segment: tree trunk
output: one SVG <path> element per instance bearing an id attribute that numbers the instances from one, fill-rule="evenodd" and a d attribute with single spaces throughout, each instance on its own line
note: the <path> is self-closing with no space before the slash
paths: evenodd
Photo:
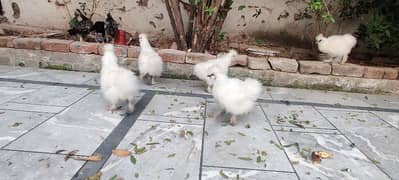
<path id="1" fill-rule="evenodd" d="M 176 41 L 179 49 L 184 50 L 189 48 L 196 52 L 203 52 L 211 47 L 212 42 L 217 41 L 218 34 L 219 34 L 223 25 L 225 19 L 233 1 L 231 0 L 200 0 L 197 4 L 191 3 L 191 4 L 183 2 L 180 0 L 165 0 L 166 7 L 168 11 L 172 27 L 174 31 Z M 184 25 L 180 9 L 180 4 L 182 3 L 188 11 L 189 15 L 189 20 L 187 33 L 185 33 Z"/>
<path id="2" fill-rule="evenodd" d="M 187 50 L 187 44 L 185 39 L 184 26 L 181 13 L 179 4 L 178 0 L 165 0 L 165 2 L 168 12 L 170 19 L 171 24 L 174 31 L 176 42 L 179 49 L 183 50 Z"/>

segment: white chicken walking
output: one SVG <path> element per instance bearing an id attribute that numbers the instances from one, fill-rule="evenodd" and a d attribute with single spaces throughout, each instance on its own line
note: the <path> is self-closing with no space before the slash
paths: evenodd
<path id="1" fill-rule="evenodd" d="M 335 35 L 327 37 L 323 37 L 325 36 L 323 34 L 319 34 L 316 38 L 316 42 L 320 51 L 327 54 L 338 61 L 342 64 L 346 63 L 348 59 L 348 57 L 351 52 L 352 48 L 356 45 L 357 41 L 355 37 L 350 34 L 340 35 Z"/>
<path id="2" fill-rule="evenodd" d="M 212 92 L 212 80 L 208 77 L 211 66 L 213 70 L 221 73 L 222 74 L 227 75 L 228 71 L 228 69 L 231 64 L 232 59 L 238 54 L 235 50 L 231 50 L 226 54 L 222 55 L 222 56 L 215 59 L 207 60 L 209 61 L 199 63 L 195 65 L 193 71 L 196 76 L 201 80 L 205 81 L 207 84 L 207 90 L 208 92 Z"/>
<path id="3" fill-rule="evenodd" d="M 155 84 L 154 76 L 155 77 L 160 77 L 162 73 L 163 66 L 163 62 L 161 57 L 159 55 L 151 46 L 146 35 L 147 34 L 140 34 L 139 37 L 140 45 L 141 49 L 140 54 L 138 59 L 138 63 L 140 74 L 140 78 L 143 79 L 146 75 L 150 76 L 151 82 L 150 84 Z"/>
<path id="4" fill-rule="evenodd" d="M 114 52 L 114 46 L 111 44 L 106 44 L 104 47 L 104 54 L 102 58 L 101 79 L 101 90 L 103 95 L 105 99 L 109 104 L 108 110 L 113 112 L 117 109 L 117 105 L 119 101 L 127 100 L 128 104 L 128 112 L 134 112 L 134 106 L 133 101 L 134 97 L 138 94 L 139 90 L 139 84 L 138 80 L 136 76 L 133 72 L 118 65 L 117 58 Z"/>
<path id="5" fill-rule="evenodd" d="M 262 91 L 262 86 L 260 82 L 254 79 L 248 78 L 244 81 L 236 78 L 230 78 L 223 74 L 212 68 L 214 73 L 207 75 L 214 81 L 213 84 L 212 93 L 216 101 L 222 109 L 222 110 L 231 114 L 230 124 L 233 126 L 237 123 L 236 116 L 248 113 L 254 108 L 256 101 L 260 95 Z"/>

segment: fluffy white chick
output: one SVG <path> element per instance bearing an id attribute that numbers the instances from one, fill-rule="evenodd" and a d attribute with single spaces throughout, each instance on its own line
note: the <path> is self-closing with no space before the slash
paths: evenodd
<path id="1" fill-rule="evenodd" d="M 232 59 L 238 54 L 235 50 L 230 50 L 229 52 L 215 59 L 213 59 L 203 62 L 196 64 L 193 69 L 194 75 L 195 75 L 201 80 L 205 81 L 207 84 L 207 90 L 208 92 L 212 92 L 212 80 L 207 76 L 211 73 L 210 72 L 211 67 L 213 71 L 216 71 L 221 73 L 227 75 L 228 71 L 228 69 L 231 64 Z"/>
<path id="2" fill-rule="evenodd" d="M 117 105 L 119 101 L 127 100 L 128 104 L 128 112 L 134 112 L 134 106 L 133 102 L 135 95 L 137 95 L 139 91 L 139 82 L 135 74 L 129 70 L 119 66 L 117 60 L 118 60 L 114 52 L 114 46 L 111 44 L 106 44 L 104 47 L 104 54 L 102 58 L 101 79 L 101 89 L 103 96 L 108 103 L 109 107 L 107 109 L 113 112 L 117 109 Z"/>
<path id="3" fill-rule="evenodd" d="M 319 34 L 316 38 L 316 42 L 320 51 L 327 54 L 338 61 L 342 64 L 346 63 L 346 62 L 351 51 L 354 46 L 356 45 L 357 41 L 355 37 L 350 34 L 339 35 L 335 35 L 327 37 L 326 36 L 325 38 L 323 34 Z"/>
<path id="4" fill-rule="evenodd" d="M 243 81 L 239 79 L 235 78 L 230 78 L 226 75 L 221 73 L 216 70 L 215 73 L 208 75 L 214 82 L 213 83 L 212 93 L 216 101 L 222 109 L 222 110 L 231 114 L 230 124 L 234 126 L 236 123 L 236 116 L 248 113 L 254 108 L 256 101 L 260 95 L 262 91 L 262 86 L 260 82 L 254 79 L 248 78 Z"/>
<path id="5" fill-rule="evenodd" d="M 138 59 L 138 63 L 140 75 L 141 80 L 142 79 L 146 76 L 150 76 L 151 82 L 151 84 L 155 84 L 154 77 L 160 77 L 162 73 L 163 67 L 163 63 L 162 59 L 159 55 L 151 46 L 146 35 L 147 34 L 140 34 L 139 37 L 140 45 L 141 49 L 140 54 Z"/>

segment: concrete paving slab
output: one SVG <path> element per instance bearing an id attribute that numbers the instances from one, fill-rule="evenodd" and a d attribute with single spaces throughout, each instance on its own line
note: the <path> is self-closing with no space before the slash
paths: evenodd
<path id="1" fill-rule="evenodd" d="M 84 161 L 76 161 L 72 160 L 64 161 L 64 155 L 59 155 L 38 153 L 20 152 L 0 150 L 0 169 L 1 179 L 14 180 L 24 180 L 43 179 L 52 180 L 71 179 L 75 173 L 84 163 Z"/>
<path id="2" fill-rule="evenodd" d="M 91 155 L 98 146 L 104 139 L 123 118 L 120 112 L 112 113 L 105 110 L 106 105 L 102 99 L 100 94 L 91 94 L 52 118 L 32 131 L 6 147 L 8 149 L 34 151 L 53 153 L 59 150 L 79 150 L 78 154 L 85 155 Z"/>
<path id="3" fill-rule="evenodd" d="M 52 116 L 52 114 L 44 113 L 25 112 L 5 110 L 0 110 L 0 147 L 1 147 L 5 145 L 19 137 L 21 135 L 27 132 L 34 127 Z"/>
<path id="4" fill-rule="evenodd" d="M 208 167 L 204 167 L 202 170 L 202 180 L 210 180 L 231 179 L 240 179 L 261 180 L 271 179 L 290 180 L 294 180 L 298 179 L 295 173 L 274 172 L 268 171 L 245 170 L 238 169 L 220 168 Z"/>
<path id="5" fill-rule="evenodd" d="M 367 103 L 356 98 L 350 97 L 340 94 L 333 93 L 326 91 L 309 90 L 301 89 L 281 88 L 277 88 L 273 87 L 269 92 L 274 100 L 294 101 L 307 102 L 327 104 L 334 104 L 332 105 L 338 104 L 342 105 L 353 106 L 370 107 L 371 105 Z"/>
<path id="6" fill-rule="evenodd" d="M 399 135 L 397 113 L 393 113 L 398 96 L 373 95 L 283 88 L 265 87 L 260 103 L 250 114 L 238 117 L 238 125 L 231 127 L 228 123 L 229 115 L 215 117 L 216 113 L 220 110 L 204 89 L 201 81 L 159 79 L 157 84 L 153 86 L 143 85 L 143 89 L 160 91 L 149 104 L 144 103 L 145 111 L 131 120 L 135 122 L 127 135 L 116 133 L 118 147 L 135 151 L 131 142 L 136 142 L 139 148 L 146 147 L 145 154 L 134 154 L 137 163 L 133 165 L 129 157 L 122 158 L 112 155 L 103 168 L 103 179 L 108 179 L 114 176 L 131 179 L 145 179 L 221 179 L 220 171 L 232 178 L 236 178 L 237 174 L 244 179 L 296 179 L 338 179 L 385 179 L 398 179 L 398 140 Z M 125 116 L 125 106 L 119 111 L 112 114 L 106 111 L 106 105 L 99 90 L 58 85 L 51 83 L 89 84 L 99 86 L 97 81 L 99 74 L 70 72 L 37 69 L 0 66 L 0 104 L 0 121 L 5 122 L 0 125 L 0 139 L 7 139 L 0 143 L 11 143 L 0 151 L 0 174 L 5 174 L 6 179 L 17 174 L 16 179 L 30 179 L 29 172 L 36 179 L 54 179 L 53 174 L 59 175 L 60 179 L 70 179 L 78 171 L 82 164 L 70 166 L 72 171 L 59 172 L 59 169 L 41 168 L 36 161 L 29 156 L 33 153 L 47 155 L 62 149 L 69 151 L 77 149 L 79 154 L 91 155 L 111 132 L 118 132 L 120 127 L 114 129 Z M 320 165 L 314 165 L 299 154 L 294 146 L 282 147 L 296 142 L 302 147 L 332 151 L 335 156 L 331 159 L 324 159 Z M 2 167 L 2 152 L 31 151 L 28 155 L 12 154 L 12 158 L 22 158 L 15 160 L 22 164 L 11 170 Z M 298 121 L 310 121 L 304 123 L 302 128 L 289 122 L 277 123 L 276 119 L 279 114 L 287 116 L 295 116 Z M 50 165 L 58 163 L 58 158 L 63 162 L 63 155 L 55 155 L 51 154 Z M 39 123 L 45 121 L 38 114 L 48 117 L 53 113 L 58 113 L 52 118 L 36 127 Z M 15 119 L 23 119 L 23 124 L 13 127 Z M 21 79 L 20 83 L 12 79 L 8 81 L 3 77 Z M 182 129 L 186 130 L 184 137 L 179 137 Z M 339 108 L 330 108 L 329 105 L 339 106 L 344 105 Z M 26 132 L 28 132 L 14 141 L 10 141 Z M 24 79 L 33 80 L 29 83 L 24 83 Z M 284 104 L 280 100 L 294 102 Z M 5 120 L 1 118 L 10 111 Z M 149 95 L 153 92 L 143 91 Z M 53 156 L 57 159 L 52 161 Z"/>
<path id="7" fill-rule="evenodd" d="M 277 132 L 283 146 L 293 164 L 296 171 L 301 179 L 382 179 L 391 179 L 382 172 L 363 154 L 355 147 L 351 148 L 351 143 L 341 135 L 333 135 L 309 133 L 287 132 Z M 332 153 L 334 157 L 327 159 L 322 159 L 321 164 L 313 164 L 311 158 L 311 153 L 314 151 L 323 151 Z M 298 146 L 294 145 L 296 142 Z"/>
<path id="8" fill-rule="evenodd" d="M 340 112 L 324 110 L 320 112 L 327 118 L 346 136 L 366 155 L 378 166 L 380 167 L 394 179 L 399 179 L 399 174 L 397 164 L 399 164 L 399 158 L 398 154 L 399 150 L 399 131 L 373 114 L 366 112 Z"/>
<path id="9" fill-rule="evenodd" d="M 53 113 L 58 113 L 64 110 L 65 108 L 66 107 L 48 105 L 44 105 L 28 104 L 15 103 L 11 102 L 7 102 L 7 103 L 0 104 L 0 109 L 7 110 L 21 111 L 30 112 L 34 112 Z"/>
<path id="10" fill-rule="evenodd" d="M 171 95 L 155 95 L 142 114 L 144 115 L 159 116 L 168 117 L 189 118 L 194 120 L 192 121 L 200 121 L 203 119 L 205 107 L 205 99 L 197 97 L 190 97 Z M 140 120 L 145 118 L 139 117 Z"/>
<path id="11" fill-rule="evenodd" d="M 31 93 L 35 91 L 36 91 L 36 89 L 24 88 L 16 87 L 12 87 L 4 86 L 6 87 L 1 86 L 0 89 L 0 104 L 2 104 L 10 100 L 20 96 L 24 94 Z"/>
<path id="12" fill-rule="evenodd" d="M 205 130 L 204 145 L 204 157 L 203 164 L 210 166 L 245 168 L 267 170 L 272 170 L 293 172 L 292 166 L 291 166 L 278 141 L 271 130 L 271 128 L 264 115 L 260 107 L 258 106 L 249 114 L 238 118 L 238 123 L 233 127 L 224 121 L 228 119 L 227 115 L 223 115 L 215 117 L 217 112 L 220 110 L 214 102 L 207 105 L 207 118 Z"/>
<path id="13" fill-rule="evenodd" d="M 262 103 L 262 106 L 266 114 L 272 125 L 279 126 L 294 127 L 298 127 L 298 126 L 302 127 L 305 131 L 312 128 L 316 128 L 335 129 L 330 123 L 321 116 L 319 112 L 318 112 L 311 106 L 292 105 L 280 104 L 266 103 Z"/>
<path id="14" fill-rule="evenodd" d="M 371 112 L 373 113 L 377 115 L 377 116 L 381 118 L 388 123 L 393 126 L 397 128 L 398 130 L 399 128 L 399 113 L 384 112 L 376 111 L 375 112 Z"/>
<path id="15" fill-rule="evenodd" d="M 27 83 L 19 83 L 3 81 L 0 81 L 0 87 L 18 88 L 24 89 L 22 88 L 33 89 L 39 89 L 43 87 L 42 85 L 33 84 Z"/>
<path id="16" fill-rule="evenodd" d="M 119 157 L 113 154 L 101 170 L 104 179 L 108 179 L 116 175 L 125 179 L 139 179 L 160 179 L 164 180 L 175 179 L 198 179 L 199 175 L 201 151 L 202 137 L 202 126 L 185 125 L 166 123 L 160 123 L 144 121 L 137 121 L 125 137 L 121 142 L 117 149 L 125 149 L 133 152 L 133 156 L 136 160 L 135 164 L 132 162 L 131 157 Z M 146 148 L 142 151 L 135 151 L 135 144 L 138 149 Z M 181 135 L 182 131 L 186 132 L 185 135 Z"/>
<path id="17" fill-rule="evenodd" d="M 81 84 L 93 78 L 98 74 L 94 73 L 78 72 L 67 71 L 63 71 L 51 70 L 43 69 L 25 68 L 13 67 L 9 67 L 12 71 L 0 74 L 0 78 L 20 79 L 21 80 L 31 80 L 40 81 L 51 82 L 68 83 Z"/>
<path id="18" fill-rule="evenodd" d="M 45 86 L 38 90 L 31 93 L 25 94 L 11 100 L 9 101 L 12 102 L 24 104 L 44 105 L 57 106 L 63 106 L 65 107 L 70 105 L 78 100 L 92 91 L 91 89 L 83 88 L 66 87 L 60 86 Z"/>

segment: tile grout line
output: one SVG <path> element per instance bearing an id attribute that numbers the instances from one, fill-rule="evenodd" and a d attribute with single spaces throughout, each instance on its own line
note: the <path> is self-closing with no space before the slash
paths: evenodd
<path id="1" fill-rule="evenodd" d="M 320 128 L 308 127 L 304 127 L 303 129 L 318 130 L 335 130 L 337 129 L 325 128 Z M 291 128 L 300 128 L 296 126 L 285 125 L 271 125 L 275 127 Z"/>
<path id="2" fill-rule="evenodd" d="M 22 150 L 14 149 L 10 149 L 4 148 L 6 149 L 0 149 L 0 151 L 7 151 L 16 152 L 29 153 L 44 154 L 51 155 L 55 155 L 64 156 L 68 154 L 68 152 L 67 151 L 59 153 L 48 152 L 38 151 Z M 88 156 L 86 155 L 80 154 L 76 153 L 76 154 L 73 155 L 75 156 Z"/>
<path id="3" fill-rule="evenodd" d="M 284 171 L 278 170 L 270 170 L 264 169 L 248 168 L 239 168 L 235 167 L 223 166 L 217 166 L 207 165 L 203 165 L 204 167 L 215 168 L 233 169 L 238 170 L 244 170 L 255 171 L 270 172 L 286 173 L 293 174 L 297 172 Z"/>
<path id="4" fill-rule="evenodd" d="M 303 133 L 318 134 L 334 135 L 342 135 L 342 134 L 338 132 L 339 133 L 331 133 L 333 132 L 329 133 L 317 132 L 311 132 L 307 131 L 309 132 L 303 131 L 290 131 L 282 130 L 284 131 L 280 130 L 276 130 L 274 131 L 283 132 L 290 132 Z"/>
<path id="5" fill-rule="evenodd" d="M 279 100 L 275 99 L 272 95 L 272 100 L 264 99 L 259 99 L 258 102 L 264 103 L 268 103 L 294 105 L 299 105 L 314 106 L 332 108 L 340 109 L 359 110 L 370 111 L 368 110 L 375 111 L 379 111 L 394 112 L 399 113 L 399 109 L 381 108 L 377 107 L 357 106 L 353 106 L 337 104 L 328 104 L 308 102 L 297 101 Z M 40 84 L 45 85 L 75 87 L 80 88 L 84 88 L 99 89 L 99 85 L 77 84 L 66 83 L 50 82 L 42 81 L 26 80 L 7 78 L 0 78 L 0 81 L 12 82 L 21 83 Z M 185 93 L 183 92 L 172 92 L 159 90 L 155 90 L 143 89 L 142 92 L 154 92 L 165 95 L 172 95 L 185 96 L 196 97 L 209 98 L 213 96 L 206 94 Z"/>
<path id="6" fill-rule="evenodd" d="M 300 178 L 296 170 L 291 161 L 280 140 L 280 139 L 277 134 L 275 130 L 274 131 L 274 127 L 271 124 L 270 120 L 267 115 L 265 111 L 261 105 L 260 104 L 260 108 L 262 111 L 266 121 L 267 121 L 270 126 L 271 130 L 272 130 L 275 137 L 282 148 L 282 150 L 284 153 L 291 166 L 291 167 L 294 171 L 298 179 L 299 180 L 300 180 Z"/>
<path id="7" fill-rule="evenodd" d="M 395 129 L 399 131 L 399 128 L 397 127 L 396 127 L 389 122 L 388 122 L 385 120 L 379 115 L 371 111 L 368 112 L 373 115 L 379 119 L 380 120 L 384 122 L 390 126 L 391 126 Z"/>
<path id="8" fill-rule="evenodd" d="M 9 109 L 4 108 L 0 108 L 0 110 L 5 111 L 11 111 L 22 112 L 33 113 L 37 113 L 52 114 L 58 114 L 53 112 L 48 112 L 34 111 L 21 110 Z"/>
<path id="9" fill-rule="evenodd" d="M 15 142 L 21 138 L 35 129 L 48 121 L 54 117 L 67 109 L 71 106 L 75 104 L 83 99 L 89 95 L 93 93 L 93 91 L 92 91 L 90 92 L 89 92 L 85 95 L 80 98 L 71 104 L 71 105 L 64 108 L 60 111 L 51 115 L 50 117 L 45 120 L 34 126 L 30 129 L 24 133 L 19 136 L 15 139 L 11 141 L 5 145 L 0 148 L 3 149 Z M 39 111 L 38 113 L 40 113 Z"/>
<path id="10" fill-rule="evenodd" d="M 74 175 L 71 179 L 74 180 L 80 180 L 91 176 L 100 171 L 112 154 L 112 149 L 118 146 L 123 139 L 135 123 L 140 115 L 151 101 L 155 94 L 150 92 L 149 93 L 145 93 L 142 97 L 135 105 L 136 106 L 134 112 L 129 114 L 122 119 L 117 126 L 113 128 L 113 129 L 109 134 L 97 148 L 93 153 L 94 154 L 98 153 L 102 155 L 102 160 L 97 162 L 91 161 L 86 161 L 79 169 Z"/>
<path id="11" fill-rule="evenodd" d="M 200 163 L 199 176 L 199 180 L 202 180 L 202 171 L 203 163 L 204 147 L 205 134 L 206 130 L 205 129 L 207 117 L 207 106 L 208 108 L 207 97 L 205 100 L 205 106 L 203 118 L 204 119 L 203 126 L 202 136 L 201 149 Z"/>
<path id="12" fill-rule="evenodd" d="M 356 149 L 357 149 L 369 160 L 371 164 L 373 164 L 382 172 L 389 178 L 393 179 L 389 174 L 382 169 L 383 168 L 379 166 L 375 163 L 373 163 L 372 158 L 371 158 L 366 154 L 354 143 L 353 142 L 350 138 L 334 125 L 327 117 L 318 110 L 315 108 L 314 108 L 321 116 L 337 129 L 337 131 L 341 133 L 349 142 L 355 144 Z"/>
<path id="13" fill-rule="evenodd" d="M 141 115 L 145 116 L 160 117 L 165 118 L 169 118 L 184 119 L 200 119 L 200 117 L 191 117 L 187 116 L 189 117 L 174 116 L 170 116 L 159 114 L 161 115 L 155 114 L 148 114 L 144 113 Z"/>
<path id="14" fill-rule="evenodd" d="M 181 122 L 170 122 L 166 121 L 154 120 L 149 120 L 141 118 L 138 118 L 137 121 L 150 122 L 155 122 L 159 123 L 172 124 L 184 125 L 197 126 L 202 126 L 202 124 L 187 123 Z"/>
<path id="15" fill-rule="evenodd" d="M 43 106 L 49 106 L 54 107 L 65 108 L 69 106 L 70 105 L 65 106 L 55 105 L 48 104 L 50 105 L 43 104 L 27 103 L 19 102 L 12 100 L 8 101 L 4 103 L 11 103 L 23 105 L 25 104 L 28 105 Z"/>

